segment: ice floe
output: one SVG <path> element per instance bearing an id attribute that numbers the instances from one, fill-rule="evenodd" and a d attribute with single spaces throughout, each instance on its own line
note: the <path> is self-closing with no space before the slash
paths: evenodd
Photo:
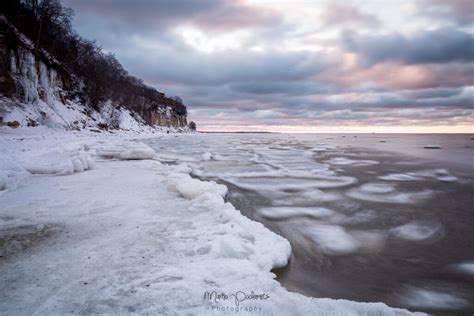
<path id="1" fill-rule="evenodd" d="M 411 241 L 424 241 L 432 238 L 436 236 L 440 232 L 441 226 L 438 224 L 427 223 L 415 221 L 394 228 L 390 230 L 391 234 L 399 238 Z"/>
<path id="2" fill-rule="evenodd" d="M 432 308 L 452 310 L 460 309 L 464 307 L 469 305 L 469 302 L 465 299 L 461 297 L 457 296 L 452 293 L 447 293 L 434 289 L 429 289 L 414 287 L 408 287 L 404 292 L 402 297 L 402 301 L 409 306 L 416 308 L 425 308 L 429 309 Z"/>
<path id="3" fill-rule="evenodd" d="M 126 147 L 121 147 L 117 146 L 109 148 L 102 148 L 97 150 L 97 155 L 103 158 L 111 159 L 128 160 L 144 160 L 153 159 L 155 156 L 155 151 L 147 145 L 138 143 L 139 144 L 132 144 Z"/>
<path id="4" fill-rule="evenodd" d="M 245 189 L 257 191 L 264 190 L 306 190 L 312 188 L 324 189 L 333 188 L 341 188 L 356 183 L 357 179 L 353 177 L 345 176 L 316 176 L 316 175 L 310 178 L 295 178 L 287 177 L 283 178 L 277 177 L 241 178 L 228 178 L 225 180 L 236 186 Z"/>
<path id="5" fill-rule="evenodd" d="M 448 170 L 444 169 L 435 169 L 433 170 L 425 170 L 419 171 L 400 174 L 390 174 L 383 176 L 379 177 L 379 179 L 389 181 L 413 181 L 422 180 L 428 178 L 436 179 L 436 180 L 448 182 L 454 182 L 458 180 L 458 178 L 452 175 Z"/>
<path id="6" fill-rule="evenodd" d="M 349 158 L 343 157 L 335 157 L 324 161 L 327 163 L 337 166 L 356 166 L 354 167 L 361 166 L 367 166 L 374 165 L 379 163 L 378 161 L 370 160 L 354 160 Z"/>
<path id="7" fill-rule="evenodd" d="M 306 216 L 318 218 L 330 216 L 335 212 L 327 208 L 319 207 L 266 207 L 264 208 L 260 208 L 257 212 L 262 216 L 266 218 L 273 219 L 285 219 L 293 217 L 302 216 Z"/>
<path id="8" fill-rule="evenodd" d="M 435 169 L 431 170 L 425 170 L 416 172 L 415 174 L 419 176 L 436 179 L 440 181 L 453 182 L 458 180 L 458 178 L 452 175 L 451 174 L 448 170 L 444 169 Z"/>
<path id="9" fill-rule="evenodd" d="M 469 275 L 474 277 L 474 261 L 468 261 L 464 262 L 454 265 L 455 270 L 462 273 Z"/>
<path id="10" fill-rule="evenodd" d="M 207 152 L 203 154 L 202 157 L 203 160 L 212 160 L 213 158 L 213 154 L 209 153 L 211 152 Z"/>
<path id="11" fill-rule="evenodd" d="M 182 196 L 186 198 L 192 199 L 197 197 L 204 193 L 211 193 L 223 197 L 227 194 L 227 187 L 223 185 L 218 184 L 212 181 L 207 182 L 192 178 L 188 174 L 182 173 L 172 173 L 168 178 L 168 189 L 177 192 Z"/>
<path id="12" fill-rule="evenodd" d="M 389 203 L 408 204 L 412 204 L 417 203 L 426 199 L 430 197 L 433 192 L 429 190 L 426 190 L 414 192 L 397 192 L 395 186 L 391 184 L 377 183 L 368 183 L 356 188 L 348 191 L 347 194 L 349 197 L 360 200 L 376 202 Z"/>
<path id="13" fill-rule="evenodd" d="M 379 179 L 389 181 L 412 181 L 421 180 L 421 178 L 412 173 L 407 173 L 403 174 L 389 174 L 384 176 L 380 176 Z"/>
<path id="14" fill-rule="evenodd" d="M 95 165 L 94 161 L 89 154 L 82 149 L 71 151 L 60 148 L 55 148 L 34 156 L 24 163 L 24 169 L 33 174 L 70 174 L 76 172 L 81 172 L 86 170 L 93 169 Z"/>
<path id="15" fill-rule="evenodd" d="M 303 235 L 315 242 L 323 253 L 330 255 L 346 255 L 357 251 L 361 244 L 341 226 L 331 225 L 319 225 L 319 224 L 301 228 Z"/>

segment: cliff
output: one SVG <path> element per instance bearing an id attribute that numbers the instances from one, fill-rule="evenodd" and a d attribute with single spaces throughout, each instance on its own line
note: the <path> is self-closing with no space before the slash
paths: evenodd
<path id="1" fill-rule="evenodd" d="M 23 34 L 0 13 L 0 124 L 15 121 L 24 126 L 46 125 L 52 127 L 60 127 L 68 129 L 112 129 L 116 128 L 131 129 L 146 125 L 170 127 L 181 129 L 187 128 L 186 106 L 177 98 L 170 98 L 152 88 L 146 86 L 134 77 L 124 76 L 124 80 L 136 80 L 131 83 L 126 82 L 121 86 L 115 89 L 107 88 L 107 94 L 103 93 L 97 99 L 91 92 L 99 84 L 90 83 L 87 76 L 82 76 L 79 71 L 73 72 L 43 49 L 36 50 L 32 40 Z"/>

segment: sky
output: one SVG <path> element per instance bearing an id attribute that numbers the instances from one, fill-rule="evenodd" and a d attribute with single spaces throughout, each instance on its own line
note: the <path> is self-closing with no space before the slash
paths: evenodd
<path id="1" fill-rule="evenodd" d="M 63 5 L 75 9 L 74 28 L 83 37 L 96 40 L 108 52 L 112 52 L 129 72 L 170 96 L 179 95 L 188 107 L 188 120 L 195 121 L 199 130 L 218 131 L 331 132 L 474 132 L 474 0 L 347 0 L 343 1 L 309 0 L 282 1 L 276 0 L 63 0 Z"/>

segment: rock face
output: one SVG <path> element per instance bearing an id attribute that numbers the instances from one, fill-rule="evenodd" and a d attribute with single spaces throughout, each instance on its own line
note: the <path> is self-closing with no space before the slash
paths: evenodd
<path id="1" fill-rule="evenodd" d="M 55 100 L 64 100 L 67 96 L 66 91 L 70 90 L 71 82 L 71 76 L 57 61 L 46 52 L 41 50 L 37 59 L 34 57 L 34 46 L 31 41 L 20 33 L 8 22 L 4 16 L 0 15 L 0 93 L 5 96 L 24 103 L 31 103 L 39 99 L 47 103 L 51 103 Z"/>
<path id="2" fill-rule="evenodd" d="M 87 83 L 67 71 L 60 63 L 44 50 L 40 50 L 36 56 L 33 42 L 17 30 L 4 16 L 0 14 L 0 102 L 0 117 L 2 117 L 2 107 L 24 107 L 28 105 L 46 104 L 57 113 L 61 113 L 61 107 L 69 109 L 78 103 L 81 113 L 91 113 L 97 111 L 88 104 L 82 90 Z M 143 95 L 135 95 L 131 97 L 133 104 L 117 104 L 111 101 L 107 101 L 112 108 L 120 110 L 124 108 L 130 116 L 138 122 L 150 125 L 181 128 L 187 126 L 186 107 L 175 99 L 166 97 L 163 93 L 160 98 L 152 100 Z M 105 123 L 109 121 L 114 117 L 104 118 Z M 96 117 L 91 116 L 92 120 L 97 121 Z M 110 115 L 114 115 L 114 111 L 109 111 Z M 44 111 L 38 110 L 42 116 Z M 74 122 L 66 122 L 68 126 Z M 104 116 L 103 110 L 99 115 Z M 67 117 L 62 119 L 67 121 Z"/>
<path id="3" fill-rule="evenodd" d="M 166 126 L 181 127 L 188 125 L 187 124 L 186 116 L 181 115 L 174 113 L 173 109 L 169 106 L 165 105 L 161 105 L 156 109 L 150 112 L 150 116 L 151 116 L 150 120 L 152 125 L 162 126 Z"/>

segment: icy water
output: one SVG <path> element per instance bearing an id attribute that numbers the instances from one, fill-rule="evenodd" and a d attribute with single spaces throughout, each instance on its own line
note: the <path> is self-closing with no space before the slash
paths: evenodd
<path id="1" fill-rule="evenodd" d="M 261 223 L 290 241 L 293 251 L 289 266 L 275 272 L 280 282 L 290 290 L 314 297 L 341 298 L 358 301 L 380 301 L 392 306 L 439 314 L 474 314 L 474 138 L 470 135 L 294 134 L 199 134 L 190 136 L 167 135 L 147 141 L 159 154 L 162 161 L 170 163 L 188 162 L 193 169 L 194 176 L 226 184 L 230 190 L 227 199 L 248 217 Z M 439 149 L 427 149 L 423 147 L 442 147 Z"/>

